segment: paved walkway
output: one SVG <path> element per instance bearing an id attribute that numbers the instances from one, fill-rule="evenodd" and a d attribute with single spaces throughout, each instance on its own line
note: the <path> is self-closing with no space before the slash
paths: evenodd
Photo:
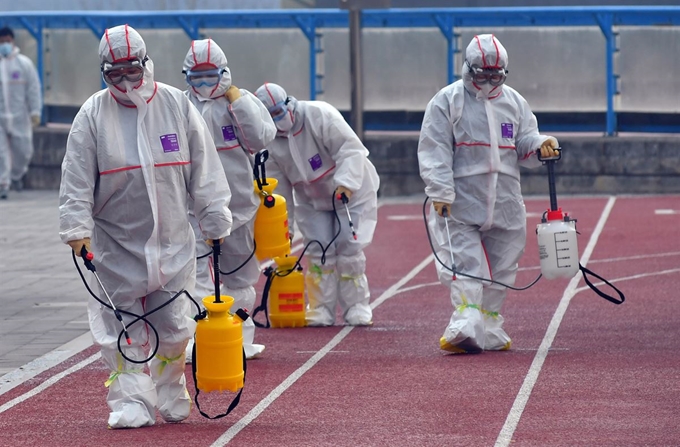
<path id="1" fill-rule="evenodd" d="M 16 369 L 88 332 L 86 305 L 89 296 L 80 279 L 71 258 L 70 248 L 61 242 L 58 233 L 58 191 L 24 191 L 19 193 L 11 192 L 9 199 L 0 201 L 0 340 L 0 376 Z"/>

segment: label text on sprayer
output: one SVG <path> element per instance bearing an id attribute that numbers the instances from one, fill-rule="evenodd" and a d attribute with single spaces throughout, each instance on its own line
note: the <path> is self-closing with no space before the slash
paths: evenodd
<path id="1" fill-rule="evenodd" d="M 557 263 L 557 268 L 570 268 L 572 264 L 571 265 L 571 260 L 569 243 L 568 232 L 565 231 L 555 232 L 554 235 Z"/>

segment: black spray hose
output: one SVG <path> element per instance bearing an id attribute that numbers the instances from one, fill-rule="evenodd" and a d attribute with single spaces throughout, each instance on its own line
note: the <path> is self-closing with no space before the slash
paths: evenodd
<path id="1" fill-rule="evenodd" d="M 255 255 L 256 249 L 256 243 L 254 239 L 253 241 L 254 247 L 252 251 L 248 257 L 244 262 L 234 269 L 228 272 L 222 272 L 220 269 L 220 274 L 226 276 L 231 275 L 235 273 L 245 266 L 253 257 Z M 201 258 L 196 258 L 199 259 Z"/>
<path id="2" fill-rule="evenodd" d="M 310 246 L 315 243 L 319 245 L 322 250 L 321 260 L 321 264 L 325 266 L 326 258 L 326 253 L 328 250 L 339 236 L 341 232 L 341 224 L 340 219 L 337 212 L 335 200 L 336 200 L 336 195 L 337 194 L 333 193 L 331 198 L 333 210 L 338 226 L 338 230 L 328 244 L 324 247 L 320 241 L 316 240 L 312 240 L 305 246 L 300 254 L 296 263 L 288 270 L 283 273 L 275 273 L 275 276 L 287 276 L 300 267 L 300 263 L 304 257 L 305 253 Z"/>
<path id="3" fill-rule="evenodd" d="M 423 215 L 427 237 L 433 254 L 436 259 L 444 268 L 452 273 L 455 279 L 456 276 L 461 276 L 485 282 L 496 284 L 512 290 L 520 291 L 527 290 L 538 282 L 542 276 L 540 273 L 536 279 L 526 286 L 522 287 L 515 287 L 492 279 L 480 277 L 461 272 L 454 266 L 450 267 L 443 262 L 438 256 L 434 247 L 429 230 L 426 212 L 426 208 L 429 197 L 426 197 L 423 203 Z"/>
<path id="4" fill-rule="evenodd" d="M 163 304 L 152 310 L 141 315 L 136 314 L 128 311 L 117 309 L 111 304 L 107 303 L 99 298 L 92 290 L 89 286 L 79 265 L 74 251 L 72 251 L 72 257 L 77 270 L 87 290 L 94 299 L 104 306 L 118 313 L 116 317 L 122 324 L 122 315 L 119 319 L 120 314 L 124 314 L 134 318 L 126 327 L 123 323 L 123 329 L 119 334 L 117 343 L 118 349 L 124 359 L 132 363 L 139 364 L 144 364 L 150 361 L 157 353 L 159 346 L 159 338 L 158 333 L 152 323 L 148 320 L 148 316 L 156 312 L 169 304 L 183 294 L 189 298 L 197 308 L 199 313 L 202 311 L 199 305 L 189 293 L 185 290 L 180 291 Z M 140 320 L 145 322 L 151 329 L 155 335 L 155 345 L 149 357 L 143 360 L 135 360 L 127 357 L 123 351 L 121 344 L 122 337 L 129 338 L 126 333 L 128 328 Z M 84 253 L 83 260 L 89 271 L 95 272 L 91 254 L 84 249 Z"/>
<path id="5" fill-rule="evenodd" d="M 289 275 L 296 270 L 302 270 L 301 262 L 308 248 L 313 244 L 317 244 L 322 248 L 321 263 L 324 266 L 326 259 L 326 253 L 341 233 L 341 222 L 337 212 L 335 200 L 336 200 L 336 195 L 334 191 L 331 199 L 334 214 L 338 225 L 338 230 L 325 248 L 319 240 L 312 240 L 305 246 L 300 254 L 296 263 L 288 270 L 281 272 L 269 266 L 263 273 L 267 278 L 263 291 L 262 298 L 259 306 L 255 308 L 251 316 L 254 323 L 257 327 L 264 328 L 269 328 L 270 324 L 268 314 L 268 302 L 269 290 L 274 277 L 284 277 Z M 265 312 L 266 323 L 264 324 L 255 321 L 254 317 L 262 311 Z M 356 240 L 356 235 L 350 218 L 350 228 Z M 346 206 L 347 197 L 343 194 L 343 202 Z"/>
<path id="6" fill-rule="evenodd" d="M 254 247 L 252 251 L 246 260 L 240 265 L 234 269 L 228 272 L 224 272 L 220 271 L 220 274 L 227 276 L 235 273 L 245 266 L 253 257 L 255 255 L 256 249 L 256 243 L 253 239 Z M 212 250 L 203 255 L 197 256 L 196 260 L 199 260 L 207 257 L 213 254 Z"/>

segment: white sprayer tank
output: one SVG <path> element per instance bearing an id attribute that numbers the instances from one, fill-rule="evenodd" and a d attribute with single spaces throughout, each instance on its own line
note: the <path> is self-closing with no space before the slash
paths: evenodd
<path id="1" fill-rule="evenodd" d="M 576 220 L 571 220 L 567 217 L 563 217 L 561 212 L 548 212 L 548 219 L 537 225 L 537 233 L 540 263 L 541 273 L 546 279 L 563 278 L 572 278 L 579 270 L 579 261 L 577 239 L 577 235 L 575 225 Z"/>

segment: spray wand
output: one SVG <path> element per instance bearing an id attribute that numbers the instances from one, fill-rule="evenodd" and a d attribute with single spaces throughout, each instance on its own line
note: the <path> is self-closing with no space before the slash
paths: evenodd
<path id="1" fill-rule="evenodd" d="M 94 255 L 90 252 L 83 246 L 81 249 L 81 256 L 87 269 L 91 271 L 94 275 L 101 289 L 104 293 L 113 311 L 115 316 L 121 324 L 123 328 L 124 335 L 129 346 L 132 344 L 131 340 L 121 314 L 115 306 L 106 290 L 103 285 L 96 271 L 96 268 L 93 263 Z"/>
<path id="2" fill-rule="evenodd" d="M 442 215 L 444 218 L 446 226 L 447 238 L 449 246 L 449 252 L 451 257 L 452 269 L 452 280 L 456 281 L 456 268 L 453 253 L 449 225 L 449 221 L 448 217 L 449 215 L 448 211 L 448 207 L 444 206 L 442 210 Z"/>
<path id="3" fill-rule="evenodd" d="M 357 240 L 357 236 L 354 230 L 353 222 L 352 222 L 350 213 L 347 205 L 349 201 L 349 200 L 347 196 L 343 191 L 343 193 L 337 194 L 336 199 L 341 200 L 344 205 L 347 215 L 349 223 L 349 226 L 353 236 L 354 240 Z"/>

